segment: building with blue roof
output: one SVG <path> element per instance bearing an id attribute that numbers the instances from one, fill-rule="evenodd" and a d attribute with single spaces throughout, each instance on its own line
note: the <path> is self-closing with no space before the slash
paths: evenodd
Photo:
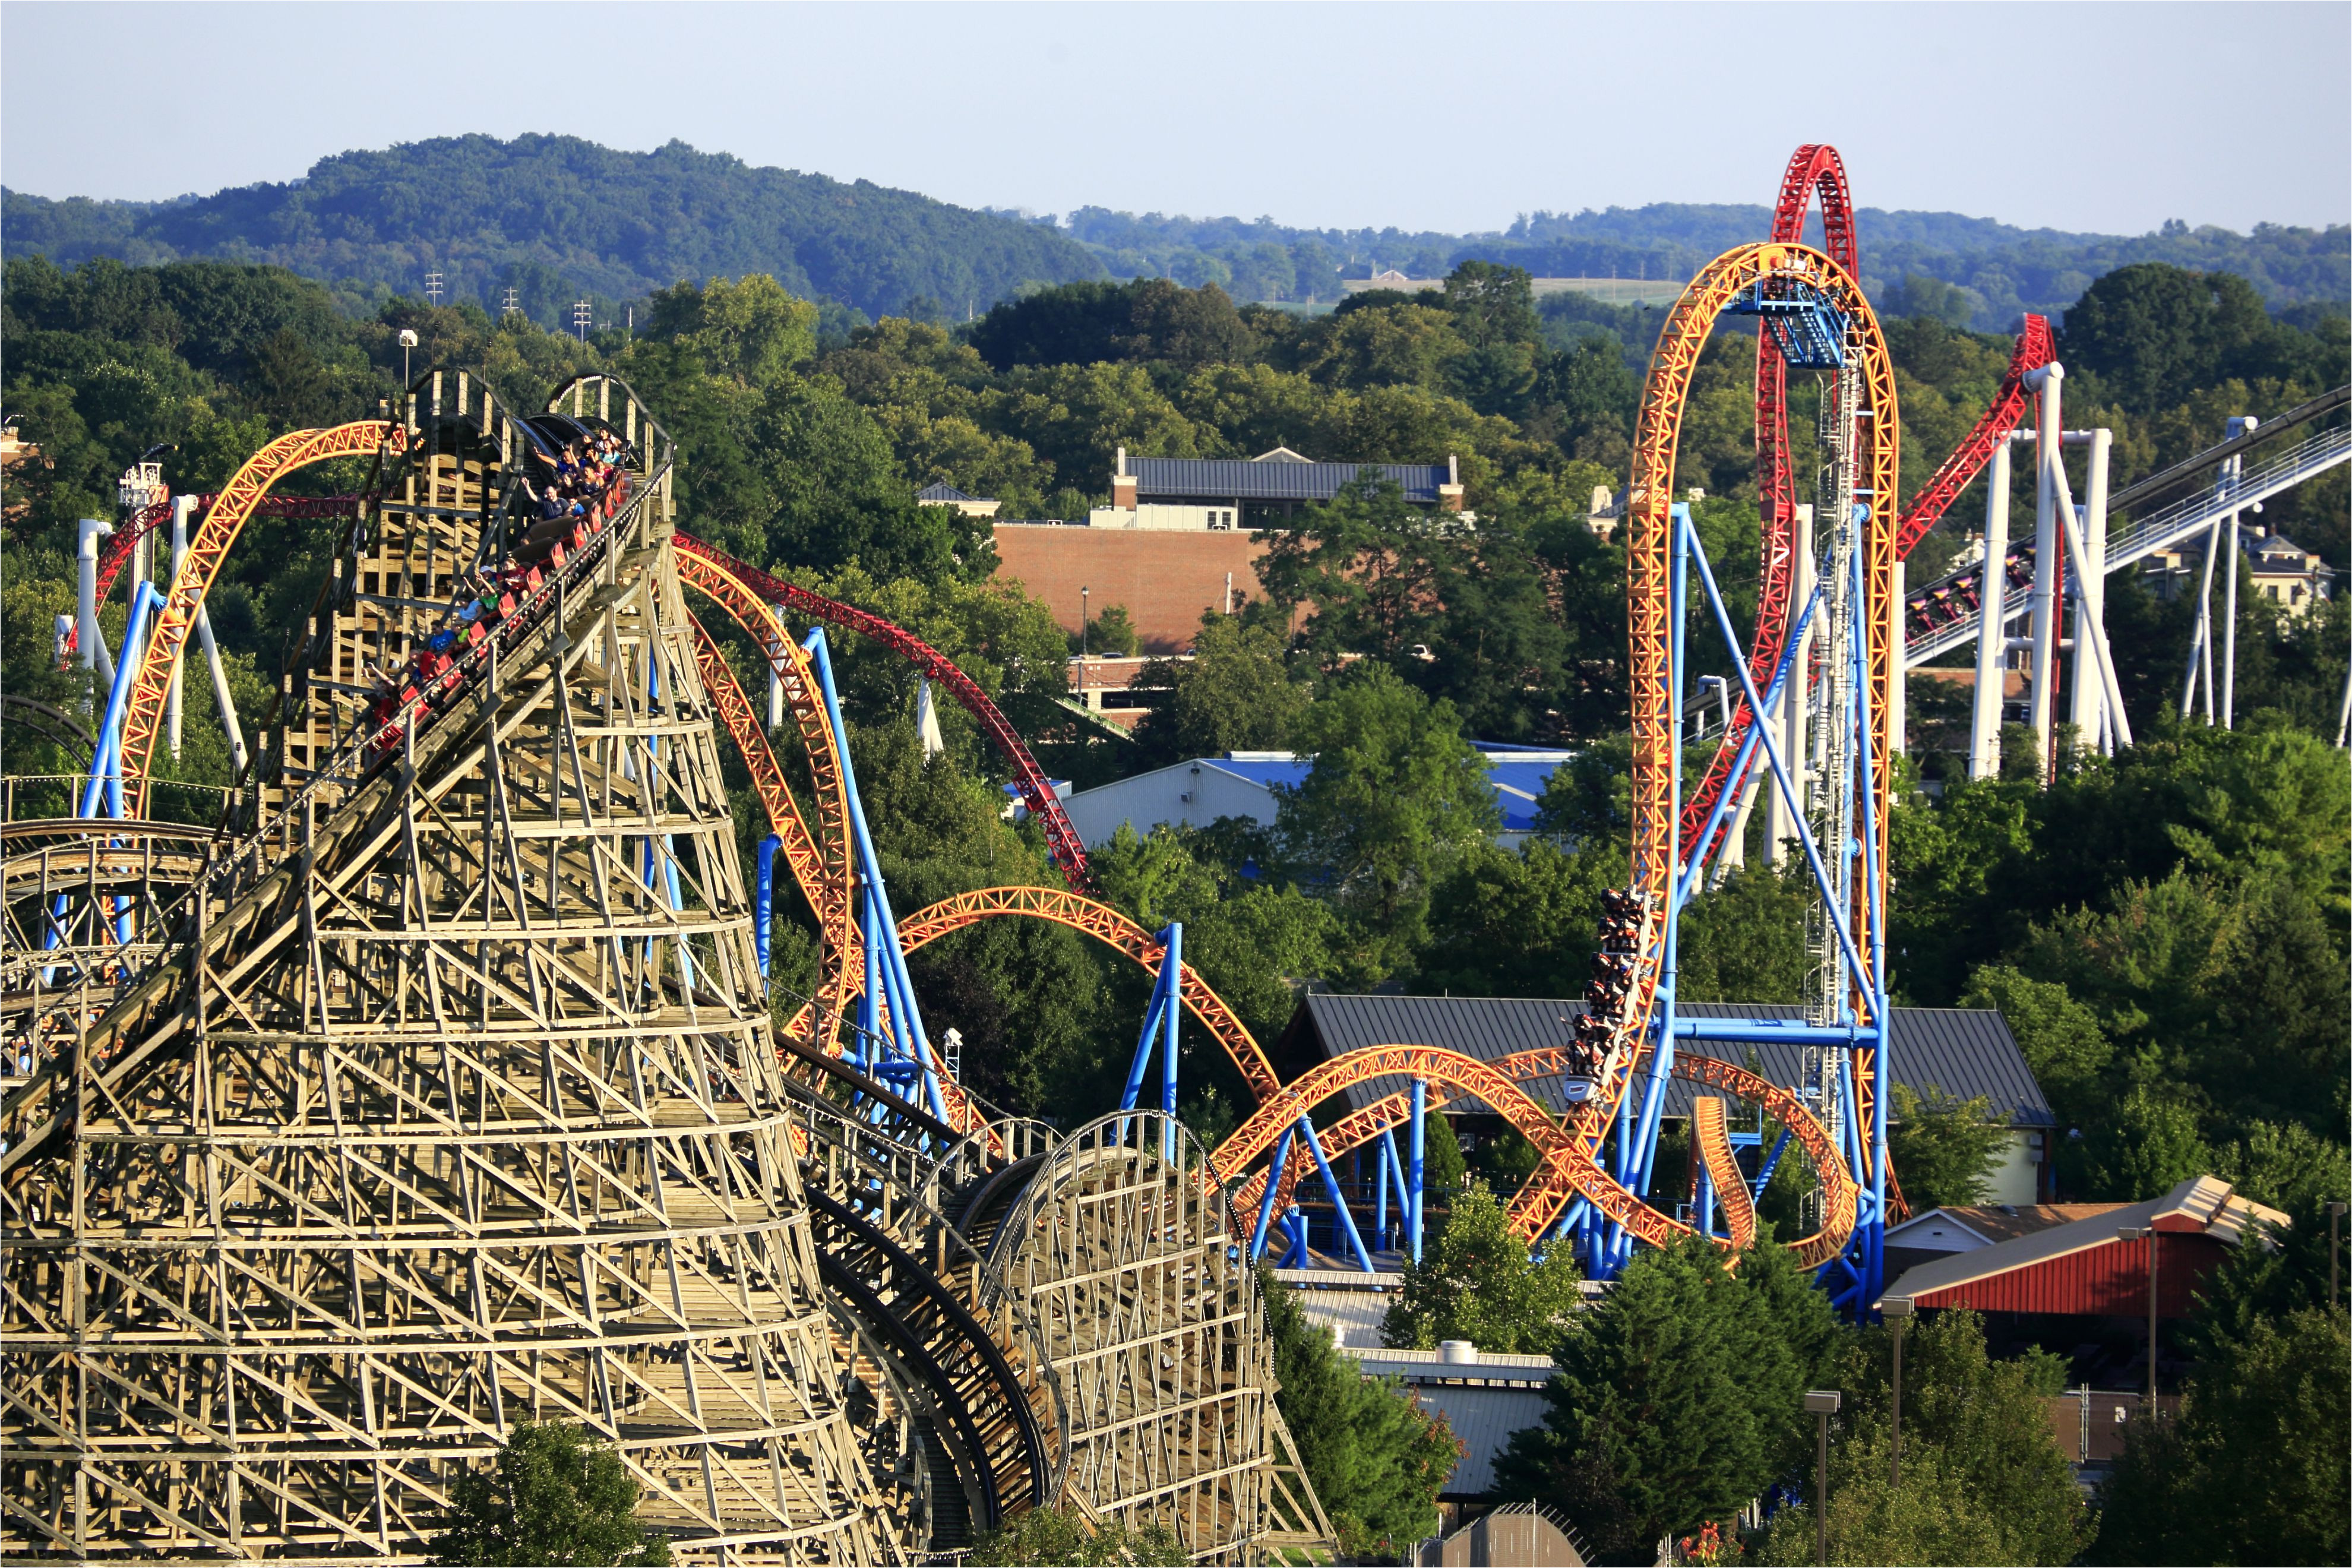
<path id="1" fill-rule="evenodd" d="M 1089 847 L 1109 840 L 1122 825 L 1131 825 L 1140 836 L 1160 826 L 1205 827 L 1224 817 L 1246 819 L 1270 829 L 1276 819 L 1276 785 L 1297 787 L 1312 768 L 1312 754 L 1264 751 L 1236 752 L 1184 762 L 1069 795 L 1065 807 L 1082 839 Z M 1480 743 L 1503 823 L 1496 841 L 1515 848 L 1535 831 L 1538 808 L 1552 771 L 1575 754 L 1570 751 Z"/>

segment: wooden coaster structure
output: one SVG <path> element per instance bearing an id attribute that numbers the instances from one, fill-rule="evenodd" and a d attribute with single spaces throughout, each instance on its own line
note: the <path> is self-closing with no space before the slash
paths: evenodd
<path id="1" fill-rule="evenodd" d="M 247 517 L 307 452 L 378 450 L 386 476 L 363 521 L 341 541 L 326 601 L 289 670 L 243 810 L 208 837 L 130 817 L 6 825 L 0 1014 L 15 1072 L 0 1106 L 0 1500 L 29 1557 L 420 1560 L 446 1519 L 449 1484 L 527 1418 L 564 1418 L 613 1443 L 641 1489 L 640 1512 L 677 1552 L 751 1561 L 882 1563 L 961 1546 L 1025 1508 L 1057 1503 L 1096 1519 L 1166 1519 L 1202 1560 L 1240 1561 L 1331 1539 L 1277 1413 L 1255 1276 L 1229 1266 L 1222 1201 L 1199 1195 L 1197 1150 L 1170 1163 L 1092 1132 L 1066 1140 L 955 1094 L 940 1119 L 837 1054 L 844 981 L 858 957 L 832 726 L 799 724 L 815 798 L 801 812 L 716 645 L 685 610 L 683 586 L 709 587 L 674 527 L 668 437 L 620 382 L 590 376 L 562 389 L 546 416 L 515 416 L 467 377 L 432 372 L 388 424 L 276 443 L 228 487 Z M 493 633 L 384 710 L 362 671 L 406 671 L 467 576 L 499 563 L 528 454 L 587 427 L 622 431 L 634 454 L 625 500 L 517 590 Z M 738 741 L 826 936 L 829 989 L 784 1029 L 772 1025 L 716 748 L 723 728 Z M 1150 1427 L 1095 1373 L 1131 1332 L 1125 1364 L 1139 1377 L 1176 1343 L 1208 1349 L 1202 1367 L 1149 1394 Z M 215 508 L 161 621 L 185 627 L 236 535 L 236 512 Z M 817 704 L 800 647 L 738 595 L 730 605 L 810 718 Z M 1097 1270 L 1097 1257 L 1127 1258 L 1166 1310 L 1138 1326 Z M 1020 1207 L 1043 1179 L 1056 1192 L 1125 1195 Z"/>

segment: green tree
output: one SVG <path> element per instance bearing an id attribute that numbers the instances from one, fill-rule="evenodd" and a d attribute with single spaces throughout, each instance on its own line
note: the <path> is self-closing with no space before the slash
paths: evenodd
<path id="1" fill-rule="evenodd" d="M 2002 1565 L 2051 1559 L 2022 1559 L 2010 1552 L 1997 1521 L 1938 1451 L 1915 1443 L 1906 1423 L 1899 1489 L 1889 1483 L 1890 1439 L 1883 1427 L 1833 1444 L 1831 1467 L 1827 1563 L 1877 1568 L 1881 1565 Z M 1806 1565 L 1820 1562 L 1811 1470 L 1806 1470 L 1805 1500 L 1778 1510 L 1755 1553 L 1755 1561 L 1763 1565 Z"/>
<path id="2" fill-rule="evenodd" d="M 1286 749 L 1312 696 L 1308 687 L 1289 678 L 1283 662 L 1281 639 L 1271 631 L 1233 616 L 1204 615 L 1189 659 L 1155 660 L 1138 673 L 1138 686 L 1166 689 L 1171 695 L 1137 727 L 1140 766 L 1156 766 L 1240 750 Z"/>
<path id="3" fill-rule="evenodd" d="M 2101 1492 L 2102 1522 L 2092 1560 L 2116 1563 L 2338 1563 L 2352 1556 L 2352 1507 L 2347 1507 L 2344 1479 L 2352 1463 L 2345 1411 L 2352 1405 L 2352 1342 L 2344 1310 L 2305 1307 L 2276 1319 L 2263 1318 L 2210 1345 L 2205 1361 L 2186 1384 L 2176 1419 L 2132 1423 L 2125 1449 Z"/>
<path id="4" fill-rule="evenodd" d="M 2016 1039 L 2028 1065 L 2064 1127 L 2082 1127 L 2096 1103 L 2096 1088 L 2114 1054 L 2095 1014 L 2057 984 L 2034 980 L 2007 964 L 1979 966 L 1960 999 L 1960 1006 L 1997 1009 Z"/>
<path id="5" fill-rule="evenodd" d="M 1836 1331 L 1829 1304 L 1783 1249 L 1767 1242 L 1741 1257 L 1736 1274 L 1718 1248 L 1696 1237 L 1675 1248 L 1640 1253 L 1598 1305 L 1575 1315 L 1558 1352 L 1544 1424 L 1515 1434 L 1496 1464 L 1497 1495 L 1554 1501 L 1570 1512 L 1607 1562 L 1645 1562 L 1660 1536 L 1696 1527 L 1703 1521 L 1727 1521 L 1804 1457 L 1812 1436 L 1801 1403 L 1831 1349 Z"/>
<path id="6" fill-rule="evenodd" d="M 1804 944 L 1804 921 L 1811 893 L 1809 876 L 1799 867 L 1785 876 L 1760 865 L 1735 872 L 1718 888 L 1695 897 L 1685 908 L 1681 929 L 1676 994 L 1692 1002 L 1779 1004 L 1801 1003 L 1811 962 Z"/>
<path id="7" fill-rule="evenodd" d="M 1460 1458 L 1461 1447 L 1443 1417 L 1423 1415 L 1409 1390 L 1392 1380 L 1364 1378 L 1354 1362 L 1335 1350 L 1328 1335 L 1307 1321 L 1292 1292 L 1262 1268 L 1258 1279 L 1274 1350 L 1278 1406 L 1298 1448 L 1300 1460 L 1336 1528 L 1357 1543 L 1391 1556 L 1436 1531 L 1435 1500 Z"/>
<path id="8" fill-rule="evenodd" d="M 2260 295 L 2245 279 L 2228 272 L 2197 272 L 2153 261 L 2117 268 L 2095 281 L 2065 312 L 2059 350 L 2069 364 L 2089 372 L 2128 409 L 2146 414 L 2180 403 L 2194 390 L 2223 379 L 2292 374 L 2301 367 L 2301 335 L 2273 321 Z"/>
<path id="9" fill-rule="evenodd" d="M 982 1534 L 964 1560 L 979 1568 L 1152 1568 L 1155 1564 L 1179 1568 L 1192 1560 L 1176 1534 L 1156 1520 L 1135 1524 L 1114 1519 L 1090 1528 L 1075 1510 L 1039 1507 L 1024 1512 L 999 1528 Z"/>
<path id="10" fill-rule="evenodd" d="M 2070 1177 L 2069 1186 L 2089 1201 L 2137 1202 L 2161 1195 L 2185 1179 L 2211 1173 L 2218 1162 L 2200 1134 L 2196 1111 L 2176 1096 L 2144 1084 L 2134 1089 L 2097 1120 L 2081 1141 L 2069 1143 L 2061 1167 Z"/>
<path id="11" fill-rule="evenodd" d="M 1909 1490 L 1916 1459 L 1940 1471 L 1944 1484 L 1959 1493 L 1959 1516 L 1993 1534 L 1998 1553 L 1961 1561 L 2063 1564 L 2074 1560 L 2090 1525 L 2065 1453 L 2052 1436 L 2046 1401 L 2062 1391 L 2066 1364 L 2059 1358 L 2038 1351 L 2012 1360 L 1989 1356 L 1979 1315 L 1953 1309 L 1924 1315 L 1905 1331 L 1903 1488 Z M 1866 1533 L 1872 1525 L 1842 1517 L 1837 1497 L 1842 1485 L 1866 1485 L 1868 1467 L 1885 1476 L 1891 1403 L 1891 1335 L 1884 1326 L 1846 1333 L 1825 1379 L 1846 1394 L 1832 1460 L 1832 1547 L 1843 1527 Z M 1851 1543 L 1835 1560 L 1866 1562 L 1872 1548 Z M 1928 1555 L 1880 1561 L 1935 1563 L 1944 1559 Z M 1876 1505 L 1857 1505 L 1860 1514 L 1868 1515 Z"/>
<path id="12" fill-rule="evenodd" d="M 1893 1112 L 1888 1138 L 1891 1161 L 1900 1175 L 1906 1196 L 1916 1209 L 1982 1203 L 1990 1194 L 1991 1178 L 2011 1137 L 2008 1126 L 1995 1118 L 1989 1096 L 1963 1100 L 1948 1095 L 1937 1085 L 1927 1085 L 1924 1096 L 1899 1081 L 1893 1086 Z"/>
<path id="13" fill-rule="evenodd" d="M 1083 644 L 1085 653 L 1104 657 L 1135 657 L 1140 650 L 1139 637 L 1128 611 L 1121 605 L 1109 605 L 1088 622 Z M 1073 654 L 1081 651 L 1081 639 L 1073 636 L 1069 643 Z"/>
<path id="14" fill-rule="evenodd" d="M 436 1563 L 450 1565 L 597 1565 L 667 1563 L 671 1560 L 667 1542 L 647 1539 L 634 1512 L 639 1489 L 616 1452 L 569 1424 L 520 1422 L 503 1444 L 489 1473 L 467 1469 L 451 1484 L 452 1527 L 435 1542 Z"/>
<path id="15" fill-rule="evenodd" d="M 1382 1322 L 1383 1342 L 1393 1347 L 1432 1350 L 1446 1340 L 1466 1340 L 1485 1350 L 1508 1353 L 1548 1353 L 1580 1302 L 1580 1276 L 1570 1249 L 1554 1245 L 1538 1258 L 1510 1228 L 1504 1208 L 1484 1181 L 1474 1181 L 1453 1200 L 1451 1214 L 1433 1247 L 1425 1245 L 1423 1261 L 1407 1266 L 1402 1289 Z"/>
<path id="16" fill-rule="evenodd" d="M 1431 941 L 1422 952 L 1414 987 L 1423 993 L 1528 997 L 1556 996 L 1575 986 L 1597 946 L 1602 890 L 1623 881 L 1622 850 L 1615 846 L 1570 851 L 1541 838 L 1529 840 L 1518 853 L 1489 843 L 1466 851 L 1433 890 L 1429 917 Z"/>
<path id="17" fill-rule="evenodd" d="M 1404 965 L 1425 939 L 1427 904 L 1437 879 L 1498 824 L 1498 815 L 1481 755 L 1461 736 L 1451 703 L 1430 701 L 1382 666 L 1368 665 L 1341 673 L 1304 715 L 1300 738 L 1316 761 L 1299 785 L 1277 787 L 1277 831 L 1300 879 L 1330 900 L 1349 922 L 1354 941 L 1343 972 L 1373 981 Z"/>

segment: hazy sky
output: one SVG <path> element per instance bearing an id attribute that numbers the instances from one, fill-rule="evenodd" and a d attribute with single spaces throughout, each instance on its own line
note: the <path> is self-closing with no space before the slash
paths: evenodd
<path id="1" fill-rule="evenodd" d="M 321 154 L 460 132 L 564 132 L 633 150 L 677 140 L 764 163 L 906 187 L 956 203 L 1064 212 L 1079 205 L 1454 232 L 1501 227 L 1521 211 L 1676 202 L 1767 202 L 1793 145 L 1825 139 L 1841 147 L 1864 205 L 1958 211 L 2028 226 L 2138 234 L 2171 217 L 2243 229 L 2261 220 L 2314 226 L 2352 218 L 2352 6 L 2337 4 L 1160 5 L 462 4 L 8 4 L 0 5 L 0 182 L 39 195 L 152 198 L 299 175 Z"/>

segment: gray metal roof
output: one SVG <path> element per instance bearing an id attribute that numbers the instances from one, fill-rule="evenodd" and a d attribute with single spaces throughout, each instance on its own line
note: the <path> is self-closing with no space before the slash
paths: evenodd
<path id="1" fill-rule="evenodd" d="M 1488 1061 L 1524 1050 L 1566 1045 L 1573 1037 L 1573 1020 L 1586 1010 L 1580 1000 L 1307 994 L 1299 1019 L 1314 1033 L 1313 1046 L 1327 1058 L 1375 1045 L 1414 1044 L 1439 1047 Z M 1961 1099 L 1986 1095 L 2014 1128 L 2051 1128 L 2056 1121 L 2005 1021 L 1996 1009 L 1893 1009 L 1893 1079 L 1923 1093 L 1930 1085 Z M 1677 1047 L 1742 1064 L 1754 1048 L 1762 1076 L 1780 1085 L 1795 1088 L 1801 1078 L 1801 1047 L 1793 1044 L 1739 1045 L 1684 1039 Z M 1680 1016 L 1801 1020 L 1802 1007 L 1774 1005 L 1685 1005 L 1676 1007 Z M 1383 1077 L 1344 1091 L 1356 1109 L 1409 1087 L 1405 1079 Z M 1684 1079 L 1667 1080 L 1664 1117 L 1687 1117 L 1695 1087 Z M 1556 1114 L 1566 1109 L 1559 1079 L 1542 1079 L 1528 1085 L 1532 1097 Z M 1468 1100 L 1451 1102 L 1457 1110 L 1484 1110 L 1482 1103 Z"/>
<path id="2" fill-rule="evenodd" d="M 1205 500 L 1327 501 L 1360 476 L 1379 477 L 1397 483 L 1408 500 L 1431 505 L 1438 500 L 1438 487 L 1450 482 L 1446 465 L 1229 460 L 1222 459 L 1132 458 L 1129 463 L 1137 481 L 1138 500 Z"/>
<path id="3" fill-rule="evenodd" d="M 1493 1489 L 1495 1457 L 1507 1447 L 1512 1433 L 1542 1424 L 1549 1404 L 1542 1389 L 1519 1389 L 1417 1384 L 1410 1390 L 1425 1411 L 1444 1415 L 1463 1448 L 1462 1458 L 1441 1490 L 1441 1498 L 1475 1497 Z"/>
<path id="4" fill-rule="evenodd" d="M 950 503 L 971 501 L 980 499 L 943 481 L 929 484 L 917 493 L 917 501 Z"/>

